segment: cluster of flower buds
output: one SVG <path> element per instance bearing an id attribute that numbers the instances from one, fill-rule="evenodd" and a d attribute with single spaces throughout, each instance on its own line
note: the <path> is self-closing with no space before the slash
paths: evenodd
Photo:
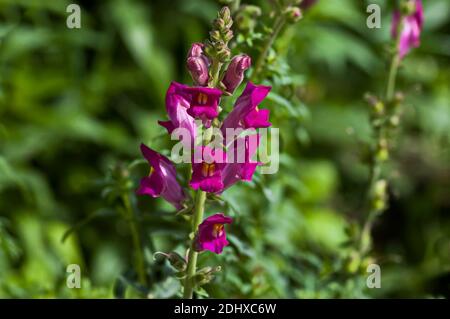
<path id="1" fill-rule="evenodd" d="M 214 27 L 210 34 L 210 38 L 205 44 L 199 43 L 194 43 L 189 51 L 187 59 L 187 67 L 192 77 L 195 84 L 199 86 L 217 86 L 211 81 L 216 77 L 221 65 L 230 61 L 231 52 L 228 46 L 228 42 L 232 39 L 233 35 L 231 28 L 233 21 L 231 17 L 229 9 L 226 7 L 219 12 L 217 19 L 214 20 Z M 243 54 L 233 57 L 222 77 L 220 80 L 220 86 L 226 94 L 232 94 L 243 80 L 245 71 L 251 67 L 251 60 L 249 56 Z"/>
<path id="2" fill-rule="evenodd" d="M 223 63 L 227 62 L 230 57 L 231 53 L 228 47 L 228 43 L 233 37 L 233 32 L 231 28 L 233 21 L 231 17 L 231 13 L 228 7 L 224 7 L 219 11 L 218 16 L 213 23 L 213 28 L 210 32 L 210 38 L 206 44 L 206 52 L 208 56 L 219 61 Z"/>

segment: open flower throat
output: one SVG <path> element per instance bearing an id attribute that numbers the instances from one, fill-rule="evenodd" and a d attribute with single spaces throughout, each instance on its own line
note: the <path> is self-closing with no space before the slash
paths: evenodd
<path id="1" fill-rule="evenodd" d="M 220 254 L 225 246 L 229 244 L 226 238 L 226 234 L 224 224 L 231 224 L 232 218 L 224 215 L 223 213 L 218 213 L 207 218 L 199 225 L 199 229 L 196 238 L 196 249 L 199 251 L 208 250 L 215 253 Z"/>
<path id="2" fill-rule="evenodd" d="M 196 98 L 196 100 L 199 105 L 203 105 L 207 104 L 208 100 L 208 96 L 205 94 L 200 92 L 200 94 L 199 92 Z"/>
<path id="3" fill-rule="evenodd" d="M 213 225 L 213 229 L 212 231 L 213 237 L 217 238 L 223 235 L 224 231 L 224 225 L 222 224 L 215 224 Z"/>
<path id="4" fill-rule="evenodd" d="M 215 171 L 215 167 L 216 167 L 215 163 L 208 163 L 204 162 L 203 164 L 202 162 L 202 175 L 205 177 L 209 177 L 213 176 L 213 175 Z"/>

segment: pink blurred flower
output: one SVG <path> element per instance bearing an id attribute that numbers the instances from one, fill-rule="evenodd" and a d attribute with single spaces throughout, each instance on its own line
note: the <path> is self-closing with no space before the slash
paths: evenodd
<path id="1" fill-rule="evenodd" d="M 391 30 L 391 34 L 394 39 L 397 38 L 398 32 L 400 31 L 399 52 L 401 59 L 414 47 L 418 47 L 420 44 L 420 35 L 423 28 L 423 23 L 424 19 L 423 8 L 421 0 L 414 0 L 415 8 L 413 13 L 402 18 L 400 11 L 396 10 L 393 14 L 393 21 Z M 402 26 L 402 30 L 398 30 L 400 25 Z M 401 18 L 403 20 L 401 24 L 400 22 Z"/>

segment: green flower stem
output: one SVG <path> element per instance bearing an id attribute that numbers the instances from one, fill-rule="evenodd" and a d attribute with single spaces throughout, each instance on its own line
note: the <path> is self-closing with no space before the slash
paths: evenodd
<path id="1" fill-rule="evenodd" d="M 264 46 L 262 52 L 259 56 L 257 60 L 255 65 L 255 69 L 251 77 L 254 80 L 258 79 L 258 77 L 262 70 L 266 59 L 270 49 L 272 46 L 276 38 L 283 27 L 286 21 L 286 19 L 284 15 L 283 14 L 279 14 L 274 23 L 273 29 Z"/>
<path id="2" fill-rule="evenodd" d="M 399 53 L 396 53 L 392 59 L 389 73 L 388 82 L 386 93 L 386 102 L 389 102 L 393 100 L 395 89 L 396 80 L 399 64 L 400 66 L 400 57 Z"/>
<path id="3" fill-rule="evenodd" d="M 183 298 L 192 300 L 194 284 L 193 279 L 196 272 L 198 252 L 195 251 L 195 237 L 199 226 L 203 219 L 204 212 L 207 193 L 199 189 L 196 193 L 193 216 L 192 217 L 192 238 L 187 260 L 187 270 L 184 285 Z M 211 72 L 212 80 L 209 86 L 216 87 L 219 85 L 219 77 L 222 64 L 218 60 L 213 60 L 211 68 Z M 203 142 L 205 146 L 211 141 L 213 132 L 212 129 L 207 129 L 204 134 L 205 136 Z"/>
<path id="4" fill-rule="evenodd" d="M 397 31 L 397 36 L 395 40 L 395 52 L 391 61 L 386 92 L 386 96 L 385 101 L 387 103 L 391 102 L 394 96 L 396 81 L 399 66 L 401 61 L 399 49 L 401 35 L 401 31 L 403 27 L 403 16 L 400 16 L 400 19 Z"/>
<path id="5" fill-rule="evenodd" d="M 186 275 L 184 289 L 183 298 L 190 299 L 193 297 L 193 286 L 194 288 L 193 278 L 196 272 L 196 267 L 198 252 L 195 251 L 195 238 L 193 238 L 191 246 L 189 250 L 188 257 L 187 273 Z M 192 226 L 192 233 L 194 237 L 197 231 L 198 227 L 203 219 L 205 202 L 206 200 L 206 191 L 198 190 L 196 194 L 195 203 L 195 207 L 193 215 Z"/>
<path id="6" fill-rule="evenodd" d="M 374 188 L 376 183 L 379 179 L 381 174 L 381 164 L 378 160 L 377 163 L 373 164 L 370 169 L 370 181 L 368 190 L 369 206 L 370 207 L 369 212 L 363 226 L 361 233 L 359 250 L 361 254 L 365 253 L 369 250 L 370 246 L 370 236 L 373 224 L 376 217 L 381 211 L 373 207 L 372 206 L 372 196 Z"/>
<path id="7" fill-rule="evenodd" d="M 132 237 L 133 247 L 135 255 L 135 266 L 139 281 L 142 285 L 146 286 L 147 282 L 146 283 L 145 265 L 141 242 L 139 229 L 135 219 L 133 210 L 131 204 L 129 195 L 128 193 L 123 195 L 122 194 L 122 198 L 125 210 L 125 216 L 127 221 L 129 225 L 130 231 Z"/>
<path id="8" fill-rule="evenodd" d="M 220 74 L 220 70 L 222 65 L 223 64 L 216 60 L 215 59 L 212 63 L 211 68 L 211 76 L 212 80 L 211 83 L 211 87 L 217 87 L 219 86 Z"/>

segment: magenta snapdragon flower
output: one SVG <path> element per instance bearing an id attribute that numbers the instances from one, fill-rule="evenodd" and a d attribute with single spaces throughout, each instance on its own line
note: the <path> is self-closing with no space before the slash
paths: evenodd
<path id="1" fill-rule="evenodd" d="M 206 87 L 191 87 L 187 86 L 183 89 L 187 99 L 189 100 L 190 106 L 188 110 L 188 114 L 195 118 L 199 118 L 204 121 L 215 119 L 218 115 L 218 107 L 220 99 L 222 95 L 222 91 L 218 89 Z"/>
<path id="2" fill-rule="evenodd" d="M 256 135 L 252 141 L 250 136 L 241 137 L 236 139 L 227 152 L 220 149 L 212 149 L 206 146 L 199 148 L 202 153 L 201 161 L 197 163 L 193 160 L 192 168 L 193 170 L 190 185 L 194 190 L 200 189 L 209 193 L 221 193 L 229 187 L 241 180 L 246 181 L 251 181 L 256 168 L 260 163 L 252 160 L 253 155 L 256 153 L 259 142 L 259 135 Z M 232 161 L 228 155 L 233 152 Z"/>
<path id="3" fill-rule="evenodd" d="M 229 65 L 222 81 L 225 87 L 227 92 L 232 94 L 236 88 L 241 84 L 244 78 L 244 72 L 251 67 L 251 59 L 248 55 L 242 54 L 234 57 L 231 61 Z"/>
<path id="4" fill-rule="evenodd" d="M 207 218 L 200 224 L 198 229 L 198 233 L 196 237 L 196 250 L 201 251 L 208 250 L 217 254 L 222 253 L 224 247 L 228 245 L 229 243 L 226 238 L 226 233 L 224 228 L 224 224 L 232 224 L 232 217 L 225 216 L 221 213 L 218 213 Z"/>
<path id="5" fill-rule="evenodd" d="M 141 179 L 140 186 L 137 191 L 137 195 L 148 195 L 152 197 L 162 197 L 174 206 L 179 210 L 183 208 L 183 203 L 186 198 L 186 196 L 182 188 L 176 178 L 176 170 L 172 162 L 166 157 L 143 144 L 140 145 L 141 151 L 148 162 L 150 166 L 150 172 L 148 176 Z"/>
<path id="6" fill-rule="evenodd" d="M 271 88 L 270 86 L 258 85 L 248 82 L 243 92 L 236 102 L 233 109 L 225 119 L 221 128 L 225 137 L 226 128 L 240 128 L 244 129 L 253 128 L 263 128 L 271 126 L 269 119 L 270 111 L 266 109 L 259 110 L 258 106 L 270 92 Z"/>
<path id="7" fill-rule="evenodd" d="M 170 85 L 166 94 L 166 110 L 170 121 L 158 121 L 159 124 L 167 129 L 168 133 L 171 134 L 174 129 L 181 128 L 187 129 L 189 131 L 191 138 L 190 142 L 191 148 L 197 132 L 195 120 L 189 113 L 188 115 L 188 110 L 190 107 L 190 98 L 187 97 L 184 91 L 186 86 L 175 82 L 172 82 Z"/>
<path id="8" fill-rule="evenodd" d="M 182 127 L 188 129 L 191 133 L 192 138 L 196 136 L 196 131 L 195 118 L 202 119 L 204 123 L 209 122 L 218 116 L 218 107 L 222 92 L 218 89 L 206 87 L 192 87 L 175 82 L 172 82 L 166 94 L 166 108 L 170 121 L 159 121 L 159 124 L 165 127 L 168 131 L 170 133 L 176 128 Z"/>
<path id="9" fill-rule="evenodd" d="M 224 186 L 222 179 L 222 172 L 226 165 L 226 153 L 219 149 L 212 149 L 206 146 L 199 147 L 201 154 L 200 162 L 194 159 L 192 165 L 192 177 L 189 185 L 195 190 L 200 189 L 206 192 L 213 193 L 219 192 L 223 190 Z"/>
<path id="10" fill-rule="evenodd" d="M 424 18 L 423 8 L 421 0 L 413 0 L 415 7 L 415 9 L 413 13 L 402 18 L 400 11 L 396 10 L 393 14 L 393 21 L 391 30 L 391 34 L 394 39 L 397 38 L 398 32 L 400 32 L 400 39 L 398 48 L 401 60 L 412 48 L 420 46 L 420 35 L 423 28 L 423 24 Z M 401 30 L 398 30 L 400 25 L 402 26 Z"/>

